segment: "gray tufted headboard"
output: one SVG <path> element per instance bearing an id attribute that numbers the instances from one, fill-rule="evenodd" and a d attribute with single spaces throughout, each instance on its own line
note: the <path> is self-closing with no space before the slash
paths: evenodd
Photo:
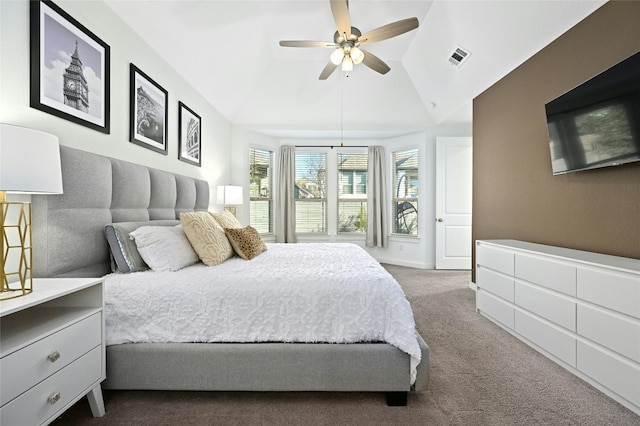
<path id="1" fill-rule="evenodd" d="M 33 213 L 32 224 L 33 242 L 33 277 L 99 277 L 111 272 L 109 250 L 104 233 L 104 226 L 109 223 L 166 219 L 178 219 L 181 212 L 209 209 L 209 184 L 205 181 L 176 174 L 67 147 L 60 146 L 64 195 L 32 195 Z"/>

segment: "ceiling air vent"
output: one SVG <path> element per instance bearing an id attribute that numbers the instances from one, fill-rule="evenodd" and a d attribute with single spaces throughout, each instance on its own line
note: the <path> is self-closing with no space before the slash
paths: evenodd
<path id="1" fill-rule="evenodd" d="M 464 61 L 470 56 L 470 52 L 459 46 L 457 46 L 455 50 L 451 55 L 449 59 L 449 62 L 453 65 L 457 67 L 461 66 Z"/>

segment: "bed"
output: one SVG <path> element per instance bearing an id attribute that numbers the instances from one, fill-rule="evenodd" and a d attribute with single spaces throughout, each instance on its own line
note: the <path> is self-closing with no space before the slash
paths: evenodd
<path id="1" fill-rule="evenodd" d="M 425 390 L 428 384 L 429 348 L 416 331 L 410 307 L 399 286 L 387 272 L 360 247 L 349 244 L 266 244 L 266 251 L 250 261 L 235 256 L 214 268 L 198 263 L 175 272 L 138 271 L 127 274 L 111 272 L 118 266 L 105 236 L 106 226 L 137 224 L 175 226 L 181 213 L 206 212 L 209 207 L 209 184 L 204 181 L 62 146 L 61 153 L 64 195 L 33 196 L 33 223 L 34 277 L 80 277 L 105 276 L 105 312 L 107 327 L 107 377 L 102 386 L 107 389 L 184 390 L 221 391 L 300 391 L 381 392 L 386 394 L 388 405 L 406 405 L 408 392 Z M 248 318 L 253 311 L 225 311 L 205 320 L 202 327 L 183 327 L 181 334 L 171 325 L 174 336 L 159 337 L 146 329 L 147 337 L 126 333 L 139 328 L 129 324 L 127 311 L 114 311 L 117 300 L 132 302 L 128 312 L 135 312 L 142 297 L 132 297 L 132 288 L 139 292 L 156 282 L 159 275 L 164 275 L 177 284 L 164 286 L 176 292 L 159 298 L 174 300 L 181 294 L 194 294 L 189 285 L 196 283 L 200 292 L 218 285 L 229 300 L 229 294 L 257 305 L 271 306 L 275 313 L 263 321 L 259 314 L 250 321 L 227 321 L 231 312 L 238 318 Z M 344 315 L 338 324 L 331 314 L 333 322 L 326 326 L 300 327 L 298 319 L 308 313 L 314 321 L 332 308 Z M 318 296 L 325 304 L 313 318 L 309 306 L 290 307 L 309 299 L 311 287 L 326 287 L 324 295 Z M 250 323 L 237 335 L 230 335 L 228 329 L 212 331 L 213 336 L 202 336 L 204 332 L 224 322 L 229 323 Z M 270 332 L 258 338 L 249 331 L 259 322 L 272 325 Z M 215 311 L 211 306 L 220 306 L 219 293 L 204 307 L 190 309 L 196 312 Z M 256 282 L 277 292 L 257 296 L 254 292 Z M 212 270 L 215 276 L 247 277 L 244 281 L 211 280 Z M 356 336 L 343 324 L 354 322 L 365 334 Z M 342 293 L 352 291 L 351 287 L 359 287 L 362 294 L 353 300 Z M 355 319 L 349 305 L 357 311 L 371 313 L 368 317 Z M 277 269 L 270 266 L 285 259 L 290 260 Z M 284 296 L 299 292 L 299 298 L 289 300 Z M 187 306 L 198 306 L 197 298 L 186 302 Z M 328 285 L 331 277 L 340 277 L 332 287 Z M 318 271 L 309 272 L 313 264 L 322 265 Z M 317 328 L 307 336 L 301 329 Z M 146 306 L 157 307 L 159 302 L 147 302 Z M 250 270 L 261 272 L 250 278 Z M 367 273 L 360 277 L 355 273 L 363 270 Z M 403 312 L 399 319 L 393 311 Z M 195 274 L 181 279 L 186 272 Z M 117 288 L 125 289 L 118 297 Z M 267 278 L 266 271 L 275 273 Z M 135 279 L 136 285 L 126 284 Z"/>

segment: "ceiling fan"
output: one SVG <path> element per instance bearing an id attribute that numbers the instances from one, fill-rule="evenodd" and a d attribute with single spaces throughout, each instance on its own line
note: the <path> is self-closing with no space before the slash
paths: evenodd
<path id="1" fill-rule="evenodd" d="M 385 62 L 371 53 L 361 48 L 362 45 L 370 44 L 397 36 L 417 28 L 419 24 L 417 17 L 409 18 L 390 23 L 363 34 L 359 29 L 352 27 L 349 11 L 348 0 L 330 0 L 331 9 L 337 28 L 334 37 L 334 43 L 327 42 L 304 40 L 283 40 L 279 42 L 280 46 L 289 47 L 336 48 L 330 56 L 330 60 L 321 73 L 318 79 L 323 80 L 327 79 L 340 64 L 342 71 L 349 72 L 353 70 L 353 65 L 362 63 L 380 74 L 385 74 L 391 69 Z"/>

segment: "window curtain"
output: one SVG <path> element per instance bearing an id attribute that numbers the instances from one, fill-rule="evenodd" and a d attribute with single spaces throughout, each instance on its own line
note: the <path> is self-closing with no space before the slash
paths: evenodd
<path id="1" fill-rule="evenodd" d="M 384 146 L 369 146 L 368 151 L 367 195 L 367 217 L 366 246 L 371 247 L 387 247 L 388 233 L 388 221 L 387 216 L 388 212 L 386 167 Z"/>
<path id="2" fill-rule="evenodd" d="M 276 215 L 277 219 L 276 228 L 276 242 L 281 243 L 296 243 L 295 226 L 296 217 L 295 202 L 295 146 L 285 145 L 280 147 L 279 156 L 279 165 L 278 194 Z"/>

